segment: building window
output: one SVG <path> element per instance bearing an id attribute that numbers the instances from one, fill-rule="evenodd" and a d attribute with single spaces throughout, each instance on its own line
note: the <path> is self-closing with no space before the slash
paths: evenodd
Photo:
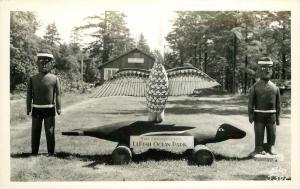
<path id="1" fill-rule="evenodd" d="M 128 58 L 128 63 L 144 63 L 144 58 Z"/>
<path id="2" fill-rule="evenodd" d="M 110 79 L 119 69 L 117 68 L 104 68 L 104 80 Z"/>

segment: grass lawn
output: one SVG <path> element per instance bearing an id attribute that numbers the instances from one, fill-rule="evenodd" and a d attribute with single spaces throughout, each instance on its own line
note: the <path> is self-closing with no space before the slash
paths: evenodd
<path id="1" fill-rule="evenodd" d="M 90 137 L 78 137 L 62 136 L 61 132 L 73 129 L 98 126 L 115 122 L 142 120 L 147 120 L 147 112 L 144 98 L 130 97 L 109 97 L 93 99 L 76 96 L 66 97 L 62 100 L 65 105 L 61 116 L 57 116 L 56 139 L 56 154 L 53 158 L 45 156 L 47 151 L 44 130 L 41 138 L 40 155 L 34 157 L 30 155 L 31 122 L 29 118 L 19 120 L 11 120 L 10 136 L 11 140 L 11 181 L 130 181 L 181 181 L 204 180 L 266 180 L 271 173 L 281 170 L 280 175 L 290 179 L 291 173 L 291 141 L 290 114 L 282 114 L 281 124 L 277 129 L 277 150 L 284 155 L 284 159 L 279 161 L 256 161 L 248 157 L 254 146 L 254 138 L 253 125 L 249 125 L 247 114 L 247 98 L 243 96 L 232 96 L 226 95 L 203 97 L 170 97 L 165 114 L 167 122 L 171 122 L 205 128 L 216 126 L 226 122 L 232 124 L 247 132 L 246 137 L 240 140 L 230 140 L 220 143 L 206 145 L 216 154 L 216 160 L 212 166 L 201 166 L 189 165 L 185 154 L 173 154 L 166 152 L 146 153 L 134 156 L 132 162 L 128 165 L 117 166 L 111 164 L 110 155 L 117 143 L 115 143 Z M 18 108 L 22 102 L 11 104 L 11 118 L 18 119 Z"/>

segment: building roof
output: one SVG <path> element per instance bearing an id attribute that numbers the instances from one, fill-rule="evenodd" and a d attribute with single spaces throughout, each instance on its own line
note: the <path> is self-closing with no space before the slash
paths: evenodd
<path id="1" fill-rule="evenodd" d="M 143 54 L 150 57 L 151 58 L 155 60 L 155 58 L 151 55 L 147 53 L 146 53 L 141 50 L 137 48 L 135 48 L 131 50 L 112 59 L 104 63 L 97 68 L 100 69 L 108 64 L 109 64 L 114 61 L 120 58 L 133 52 L 134 51 L 138 51 Z"/>

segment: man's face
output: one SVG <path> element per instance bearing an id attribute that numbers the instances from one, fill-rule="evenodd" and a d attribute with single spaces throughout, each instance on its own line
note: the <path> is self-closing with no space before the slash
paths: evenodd
<path id="1" fill-rule="evenodd" d="M 260 77 L 262 79 L 271 79 L 272 73 L 272 66 L 261 66 L 260 69 L 260 74 L 261 72 Z"/>
<path id="2" fill-rule="evenodd" d="M 46 73 L 50 71 L 51 69 L 52 63 L 52 59 L 48 57 L 38 57 L 37 63 L 39 72 Z"/>

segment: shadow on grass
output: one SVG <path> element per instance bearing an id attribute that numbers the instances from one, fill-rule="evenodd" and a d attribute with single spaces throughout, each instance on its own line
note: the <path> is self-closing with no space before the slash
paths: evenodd
<path id="1" fill-rule="evenodd" d="M 173 104 L 174 106 L 170 108 L 166 108 L 165 112 L 167 113 L 174 114 L 191 114 L 206 113 L 220 115 L 243 115 L 243 114 L 247 115 L 248 113 L 247 107 L 248 105 L 248 97 L 246 96 L 235 96 L 231 98 L 223 100 L 221 99 L 216 98 L 216 100 L 212 99 L 211 100 L 203 99 L 194 99 L 176 100 L 168 101 L 168 104 Z M 282 107 L 281 113 L 284 114 L 280 117 L 284 118 L 288 118 L 291 113 L 290 108 L 286 108 Z M 208 105 L 212 106 L 209 108 L 202 108 L 202 106 L 206 106 Z M 183 105 L 188 107 L 183 107 L 179 105 Z M 242 110 L 241 107 L 246 107 Z"/>
<path id="2" fill-rule="evenodd" d="M 245 97 L 241 96 L 236 96 L 238 97 L 233 97 L 229 99 L 221 100 L 223 99 L 218 99 L 214 100 L 214 99 L 209 100 L 205 99 L 195 99 L 175 100 L 167 102 L 170 104 L 176 105 L 170 108 L 166 108 L 165 112 L 167 113 L 174 114 L 195 114 L 206 113 L 220 115 L 236 115 L 247 114 L 247 110 L 246 109 L 242 110 L 240 106 L 246 107 L 247 105 L 247 101 Z M 211 107 L 207 108 L 207 107 L 203 108 L 201 107 L 209 105 Z M 182 107 L 179 105 L 183 105 L 187 107 Z"/>
<path id="3" fill-rule="evenodd" d="M 205 113 L 219 115 L 247 115 L 247 111 L 245 110 L 241 110 L 240 108 L 234 107 L 234 109 L 228 109 L 224 110 L 221 105 L 219 106 L 218 106 L 210 108 L 202 108 L 184 107 L 178 107 L 166 108 L 165 112 L 167 113 L 165 114 L 198 114 Z"/>
<path id="4" fill-rule="evenodd" d="M 191 105 L 227 105 L 238 106 L 236 105 L 246 106 L 248 102 L 248 100 L 244 98 L 237 97 L 233 97 L 230 99 L 226 99 L 222 100 L 218 99 L 213 99 L 209 100 L 205 99 L 194 99 L 176 100 L 168 101 L 169 104 L 173 104 Z"/>
<path id="5" fill-rule="evenodd" d="M 215 160 L 218 161 L 224 160 L 229 161 L 243 161 L 252 159 L 253 158 L 249 155 L 250 156 L 238 157 L 233 157 L 225 156 L 221 154 L 214 154 Z"/>
<path id="6" fill-rule="evenodd" d="M 266 180 L 268 179 L 268 175 L 262 174 L 258 175 L 233 175 L 233 177 L 237 180 L 262 180 L 260 181 Z"/>
<path id="7" fill-rule="evenodd" d="M 88 161 L 93 161 L 95 162 L 84 167 L 92 167 L 96 165 L 99 164 L 112 164 L 111 159 L 111 155 L 103 154 L 105 155 L 92 154 L 94 155 L 85 155 L 76 153 L 60 152 L 56 152 L 55 155 L 48 157 L 55 157 L 60 159 L 73 160 L 77 159 L 81 161 L 87 162 Z M 22 152 L 24 153 L 19 153 L 11 154 L 11 158 L 28 158 L 35 157 L 48 156 L 48 154 L 46 153 L 41 153 L 37 155 L 33 155 L 30 153 Z M 94 163 L 95 165 L 93 165 Z"/>
<path id="8" fill-rule="evenodd" d="M 183 106 L 177 106 L 166 108 L 165 111 L 166 114 L 172 114 L 179 115 L 183 114 L 187 115 L 194 114 L 198 114 L 205 113 L 219 115 L 245 115 L 245 117 L 248 113 L 246 109 L 241 109 L 239 105 L 239 107 L 235 106 L 228 106 L 230 105 L 225 106 L 221 103 L 217 105 L 213 106 L 209 108 L 203 108 L 200 106 L 195 106 L 196 103 L 194 101 L 194 106 L 188 107 L 190 106 L 181 107 Z M 130 115 L 130 114 L 138 116 L 139 115 L 146 115 L 148 111 L 144 110 L 137 110 L 133 111 L 129 110 L 127 111 L 125 110 L 121 112 L 101 112 L 101 114 L 112 115 L 122 115 L 122 114 L 126 115 Z M 99 114 L 99 113 L 100 112 L 96 113 Z M 185 105 L 187 104 L 182 104 Z"/>
<path id="9" fill-rule="evenodd" d="M 198 176 L 193 176 L 194 179 L 198 181 L 209 181 L 214 180 L 214 178 L 209 176 L 201 175 L 196 175 Z"/>
<path id="10" fill-rule="evenodd" d="M 143 115 L 147 113 L 147 112 L 146 108 L 145 110 L 118 110 L 109 112 L 103 111 L 96 112 L 94 111 L 87 112 L 85 113 L 92 114 L 103 114 L 110 115 L 108 114 L 115 115 L 126 115 L 135 114 L 139 113 L 139 114 Z"/>
<path id="11" fill-rule="evenodd" d="M 146 152 L 139 154 L 133 155 L 132 160 L 132 162 L 137 163 L 139 163 L 149 161 L 156 161 L 179 160 L 186 160 L 188 163 L 188 165 L 194 165 L 194 164 L 191 158 L 193 152 L 189 150 L 183 153 L 179 154 L 161 150 L 151 150 L 151 149 Z M 84 166 L 84 167 L 88 167 L 96 169 L 95 166 L 103 164 L 108 165 L 113 165 L 112 159 L 110 154 L 98 155 L 100 154 L 86 155 L 76 153 L 62 152 L 58 152 L 54 155 L 49 157 L 55 157 L 60 159 L 73 160 L 77 159 L 77 160 L 85 162 L 89 162 L 92 161 L 92 163 L 90 163 Z M 218 161 L 222 160 L 233 161 L 240 161 L 252 159 L 249 157 L 230 157 L 219 154 L 215 154 L 215 160 Z M 19 153 L 11 154 L 11 158 L 26 158 L 35 157 L 48 156 L 48 154 L 47 153 L 43 153 L 36 155 L 32 155 L 31 153 L 27 153 L 23 152 L 24 153 Z"/>
<path id="12" fill-rule="evenodd" d="M 291 177 L 283 177 L 279 178 L 275 176 L 275 177 L 270 175 L 262 174 L 258 175 L 233 175 L 236 179 L 234 180 L 253 180 L 270 181 L 275 181 L 279 182 L 277 181 L 291 180 Z"/>
<path id="13" fill-rule="evenodd" d="M 42 155 L 46 155 L 46 152 L 45 154 L 33 155 L 30 153 L 22 152 L 24 153 L 19 153 L 11 154 L 11 158 L 23 158 L 36 157 Z"/>

